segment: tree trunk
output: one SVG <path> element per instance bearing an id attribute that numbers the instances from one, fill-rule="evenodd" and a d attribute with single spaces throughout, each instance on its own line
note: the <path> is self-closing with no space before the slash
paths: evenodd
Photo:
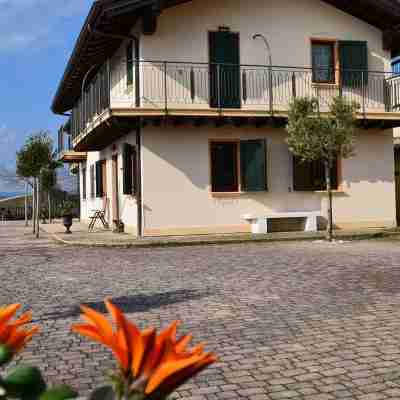
<path id="1" fill-rule="evenodd" d="M 328 160 L 325 163 L 325 172 L 326 184 L 328 196 L 328 203 L 327 207 L 328 221 L 326 236 L 326 237 L 328 241 L 332 241 L 333 239 L 333 218 L 332 197 L 331 172 L 331 164 Z"/>
<path id="2" fill-rule="evenodd" d="M 52 222 L 52 218 L 51 201 L 51 196 L 49 191 L 48 194 L 48 214 L 49 224 L 53 223 Z"/>
<path id="3" fill-rule="evenodd" d="M 29 183 L 25 182 L 25 199 L 24 203 L 25 219 L 25 226 L 28 227 L 28 184 Z"/>
<path id="4" fill-rule="evenodd" d="M 36 199 L 36 178 L 33 178 L 32 195 L 32 230 L 34 235 L 36 232 L 36 206 L 37 208 Z"/>
<path id="5" fill-rule="evenodd" d="M 36 238 L 39 238 L 40 234 L 39 232 L 40 230 L 40 190 L 40 185 L 39 178 L 37 178 L 37 184 L 36 182 L 37 188 L 37 196 L 36 219 L 36 225 L 37 223 L 36 230 Z"/>

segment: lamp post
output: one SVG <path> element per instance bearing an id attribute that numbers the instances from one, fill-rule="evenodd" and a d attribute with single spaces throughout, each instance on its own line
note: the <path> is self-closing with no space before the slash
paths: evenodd
<path id="1" fill-rule="evenodd" d="M 268 77 L 269 83 L 269 96 L 270 104 L 269 104 L 271 116 L 273 115 L 273 92 L 272 77 L 273 79 L 272 70 L 272 53 L 271 48 L 267 39 L 263 34 L 257 33 L 252 36 L 253 41 L 254 40 L 260 39 L 263 41 L 267 51 L 268 73 L 269 79 Z"/>

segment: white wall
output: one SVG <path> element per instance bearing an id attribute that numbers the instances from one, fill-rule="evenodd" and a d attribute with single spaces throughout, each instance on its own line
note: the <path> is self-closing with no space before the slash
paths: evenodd
<path id="1" fill-rule="evenodd" d="M 149 231 L 168 230 L 205 227 L 210 231 L 242 230 L 244 222 L 242 218 L 243 214 L 262 215 L 269 213 L 291 211 L 321 211 L 326 215 L 325 193 L 292 192 L 292 161 L 285 139 L 284 129 L 236 128 L 231 127 L 215 128 L 211 126 L 198 128 L 185 126 L 176 128 L 170 127 L 145 127 L 143 137 L 143 196 L 145 215 L 145 229 Z M 392 131 L 360 130 L 357 136 L 356 157 L 342 162 L 343 191 L 335 195 L 334 203 L 335 213 L 335 222 L 342 227 L 379 226 L 393 225 L 395 220 L 394 177 Z M 266 138 L 268 147 L 268 171 L 269 191 L 265 193 L 248 193 L 214 197 L 210 191 L 209 139 L 239 139 Z"/>
<path id="2" fill-rule="evenodd" d="M 208 62 L 208 40 L 207 31 L 216 30 L 221 26 L 228 26 L 232 31 L 240 32 L 241 44 L 241 64 L 267 65 L 266 52 L 262 42 L 252 40 L 252 34 L 263 33 L 268 39 L 273 52 L 273 65 L 307 67 L 311 65 L 310 37 L 329 38 L 341 40 L 357 40 L 368 41 L 369 53 L 369 65 L 371 70 L 390 70 L 390 53 L 382 50 L 382 31 L 319 0 L 263 0 L 196 0 L 165 10 L 160 17 L 156 35 L 141 37 L 141 57 L 145 60 Z"/>
<path id="3" fill-rule="evenodd" d="M 90 166 L 95 164 L 97 160 L 106 160 L 107 180 L 107 200 L 106 218 L 111 228 L 113 220 L 112 212 L 113 190 L 112 156 L 118 155 L 118 184 L 119 192 L 118 196 L 120 220 L 124 223 L 126 232 L 132 233 L 136 233 L 137 221 L 137 207 L 136 200 L 132 195 L 123 195 L 122 147 L 123 143 L 128 143 L 132 145 L 136 144 L 136 137 L 134 132 L 122 138 L 110 146 L 99 152 L 89 152 L 86 164 L 87 196 L 86 200 L 82 200 L 82 181 L 83 177 L 81 175 L 81 217 L 82 221 L 87 223 L 90 216 L 92 215 L 91 210 L 99 209 L 103 209 L 104 205 L 104 198 L 90 198 Z"/>

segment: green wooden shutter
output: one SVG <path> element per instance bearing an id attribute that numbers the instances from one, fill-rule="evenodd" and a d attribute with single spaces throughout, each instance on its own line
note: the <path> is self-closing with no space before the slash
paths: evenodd
<path id="1" fill-rule="evenodd" d="M 132 194 L 132 156 L 131 158 L 132 152 L 132 147 L 129 143 L 124 143 L 123 148 L 123 194 L 128 195 Z"/>
<path id="2" fill-rule="evenodd" d="M 102 161 L 97 161 L 95 165 L 96 165 L 96 197 L 100 198 L 101 197 L 103 196 L 103 185 L 102 166 Z"/>
<path id="3" fill-rule="evenodd" d="M 242 191 L 250 192 L 265 191 L 267 190 L 267 181 L 266 158 L 266 140 L 247 140 L 245 141 L 241 141 L 240 146 L 241 179 Z"/>
<path id="4" fill-rule="evenodd" d="M 343 86 L 355 88 L 360 88 L 364 82 L 364 84 L 368 84 L 368 46 L 366 41 L 339 41 L 339 57 L 341 73 L 341 77 Z"/>
<path id="5" fill-rule="evenodd" d="M 209 32 L 209 45 L 210 73 L 210 97 L 211 107 L 232 108 L 240 108 L 241 104 L 240 81 L 240 41 L 239 34 L 228 31 Z"/>
<path id="6" fill-rule="evenodd" d="M 132 147 L 131 163 L 132 167 L 132 194 L 135 195 L 137 194 L 138 190 L 138 181 L 137 170 L 138 172 L 137 163 L 138 162 L 137 155 L 137 148 L 133 146 Z"/>

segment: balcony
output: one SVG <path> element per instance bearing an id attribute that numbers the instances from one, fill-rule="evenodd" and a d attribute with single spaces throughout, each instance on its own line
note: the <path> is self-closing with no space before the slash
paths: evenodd
<path id="1" fill-rule="evenodd" d="M 125 120 L 134 117 L 157 117 L 162 116 L 185 117 L 210 117 L 287 118 L 290 101 L 297 97 L 313 96 L 319 99 L 321 113 L 327 113 L 331 99 L 341 94 L 346 100 L 357 102 L 360 106 L 359 119 L 386 123 L 385 127 L 400 126 L 400 76 L 385 72 L 349 70 L 331 70 L 321 75 L 332 77 L 328 83 L 314 83 L 324 71 L 307 68 L 249 65 L 223 65 L 203 63 L 163 62 L 140 61 L 128 66 L 123 58 L 114 58 L 106 63 L 95 75 L 82 90 L 82 95 L 72 112 L 71 131 L 74 147 L 92 132 L 109 120 L 116 119 Z"/>
<path id="2" fill-rule="evenodd" d="M 65 125 L 61 126 L 58 132 L 58 136 L 57 159 L 66 164 L 74 164 L 86 161 L 87 157 L 87 152 L 77 152 L 73 150 L 71 139 L 71 135 L 68 133 L 68 129 L 70 129 L 70 121 Z"/>

